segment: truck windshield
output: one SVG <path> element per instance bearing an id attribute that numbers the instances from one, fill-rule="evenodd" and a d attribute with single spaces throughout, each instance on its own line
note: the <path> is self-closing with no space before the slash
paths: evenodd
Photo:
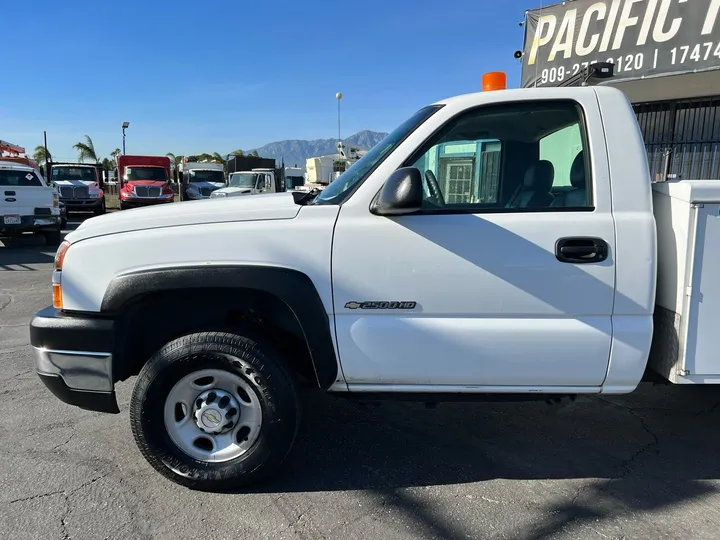
<path id="1" fill-rule="evenodd" d="M 190 182 L 201 182 L 224 183 L 225 179 L 223 171 L 217 170 L 190 170 Z"/>
<path id="2" fill-rule="evenodd" d="M 62 181 L 77 180 L 95 182 L 96 180 L 95 169 L 87 167 L 77 167 L 63 166 L 61 167 L 52 167 L 52 179 L 55 181 Z"/>
<path id="3" fill-rule="evenodd" d="M 253 188 L 255 187 L 258 176 L 257 174 L 245 173 L 234 173 L 230 175 L 228 186 L 230 187 L 247 188 Z"/>
<path id="4" fill-rule="evenodd" d="M 38 176 L 34 172 L 26 170 L 6 170 L 0 169 L 0 186 L 27 187 L 42 187 L 43 185 Z"/>
<path id="5" fill-rule="evenodd" d="M 161 167 L 126 167 L 125 172 L 125 180 L 132 181 L 139 181 L 143 180 L 148 181 L 167 181 L 167 174 L 165 169 Z"/>
<path id="6" fill-rule="evenodd" d="M 401 143 L 416 129 L 438 110 L 441 106 L 429 106 L 421 109 L 398 127 L 370 150 L 358 161 L 336 179 L 315 198 L 311 204 L 322 204 L 331 205 L 340 204 L 345 201 L 373 170 Z"/>
<path id="7" fill-rule="evenodd" d="M 286 176 L 286 186 L 289 190 L 290 189 L 304 185 L 304 177 L 300 176 Z"/>

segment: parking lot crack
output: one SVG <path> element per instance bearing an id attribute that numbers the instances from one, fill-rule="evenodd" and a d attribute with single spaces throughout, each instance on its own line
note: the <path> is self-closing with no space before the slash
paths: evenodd
<path id="1" fill-rule="evenodd" d="M 649 451 L 653 448 L 658 446 L 660 442 L 658 436 L 653 431 L 642 416 L 632 409 L 628 409 L 629 413 L 633 416 L 638 419 L 642 428 L 650 437 L 651 441 L 637 450 L 634 454 L 623 463 L 622 468 L 626 471 L 619 478 L 624 478 L 631 474 L 632 470 L 632 466 L 639 457 Z"/>
<path id="2" fill-rule="evenodd" d="M 11 500 L 8 504 L 13 504 L 62 494 L 67 498 L 71 496 L 78 491 L 83 489 L 107 476 L 107 474 L 104 474 L 84 483 L 70 491 L 64 490 L 64 489 L 32 495 Z"/>
<path id="3" fill-rule="evenodd" d="M 711 406 L 711 407 L 702 410 L 698 412 L 696 416 L 711 415 L 715 413 L 720 406 L 720 401 Z"/>
<path id="4" fill-rule="evenodd" d="M 61 494 L 65 492 L 65 490 L 57 490 L 51 492 L 43 493 L 25 497 L 19 498 L 9 501 L 8 505 L 9 504 L 13 504 L 43 498 Z"/>
<path id="5" fill-rule="evenodd" d="M 53 447 L 52 450 L 56 450 L 67 444 L 74 438 L 75 434 L 74 430 L 67 439 L 63 442 Z"/>

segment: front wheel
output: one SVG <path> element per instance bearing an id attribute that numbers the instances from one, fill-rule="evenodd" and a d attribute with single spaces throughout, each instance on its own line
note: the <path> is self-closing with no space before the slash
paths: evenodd
<path id="1" fill-rule="evenodd" d="M 94 214 L 97 215 L 101 215 L 106 213 L 106 208 L 105 199 L 103 198 L 100 206 L 99 206 L 94 210 Z"/>
<path id="2" fill-rule="evenodd" d="M 131 427 L 136 442 L 145 459 L 159 472 L 174 482 L 195 489 L 206 491 L 219 491 L 248 485 L 277 468 L 289 452 L 294 442 L 299 425 L 300 403 L 296 379 L 285 367 L 270 345 L 240 335 L 217 332 L 202 332 L 181 337 L 167 344 L 151 358 L 141 371 L 133 392 L 130 408 Z"/>

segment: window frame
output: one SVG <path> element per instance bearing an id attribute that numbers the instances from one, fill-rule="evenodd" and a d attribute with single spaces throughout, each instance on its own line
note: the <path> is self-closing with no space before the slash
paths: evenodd
<path id="1" fill-rule="evenodd" d="M 449 118 L 428 136 L 408 158 L 403 161 L 399 168 L 410 167 L 429 151 L 436 144 L 430 144 L 450 129 L 458 119 L 481 110 L 501 107 L 509 105 L 519 105 L 572 104 L 577 112 L 580 131 L 586 178 L 586 197 L 589 196 L 587 205 L 582 207 L 551 206 L 535 208 L 507 208 L 503 206 L 482 208 L 425 208 L 405 215 L 437 215 L 474 214 L 561 213 L 576 212 L 591 213 L 596 212 L 594 175 L 591 166 L 590 154 L 591 150 L 588 134 L 586 113 L 582 105 L 577 100 L 562 98 L 519 100 L 483 104 L 463 110 Z M 501 144 L 500 153 L 500 179 L 504 178 L 505 168 L 505 145 L 503 140 L 491 137 L 492 140 L 499 140 Z M 379 196 L 380 189 L 373 200 Z M 545 136 L 552 135 L 556 131 Z"/>

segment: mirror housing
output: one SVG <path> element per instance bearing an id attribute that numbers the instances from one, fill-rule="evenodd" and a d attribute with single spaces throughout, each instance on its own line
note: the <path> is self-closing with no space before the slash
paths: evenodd
<path id="1" fill-rule="evenodd" d="M 393 172 L 387 180 L 371 205 L 371 213 L 383 216 L 401 215 L 413 213 L 421 209 L 424 198 L 423 183 L 420 171 L 414 167 L 403 167 Z"/>

